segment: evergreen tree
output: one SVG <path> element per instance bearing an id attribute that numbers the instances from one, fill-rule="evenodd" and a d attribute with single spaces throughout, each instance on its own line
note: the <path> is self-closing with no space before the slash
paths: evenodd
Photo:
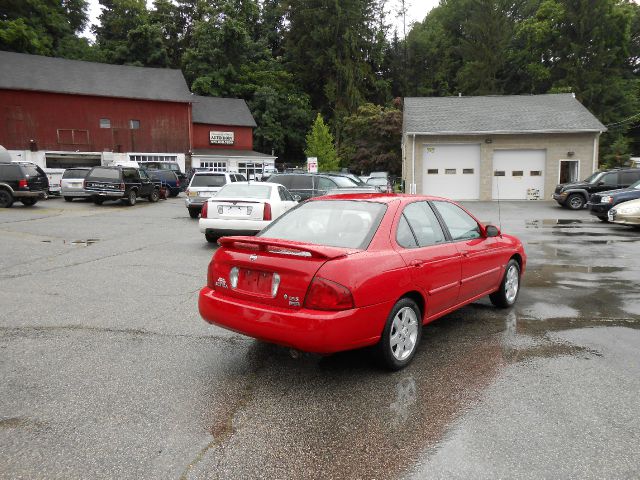
<path id="1" fill-rule="evenodd" d="M 317 157 L 318 161 L 318 171 L 333 171 L 339 169 L 339 163 L 334 143 L 334 139 L 328 127 L 325 123 L 320 113 L 318 113 L 312 126 L 306 137 L 306 147 L 304 151 L 307 157 Z"/>

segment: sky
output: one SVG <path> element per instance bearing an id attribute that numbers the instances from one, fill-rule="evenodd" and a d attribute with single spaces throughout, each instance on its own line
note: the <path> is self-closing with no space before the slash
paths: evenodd
<path id="1" fill-rule="evenodd" d="M 410 23 L 418 21 L 422 21 L 429 11 L 439 4 L 439 0 L 406 0 L 405 3 L 408 7 L 407 18 L 407 33 L 410 29 Z M 389 12 L 388 19 L 391 24 L 398 29 L 399 38 L 403 36 L 402 18 L 397 18 L 392 13 L 400 8 L 401 2 L 398 0 L 388 0 L 387 12 Z M 96 24 L 101 9 L 98 0 L 89 0 L 89 14 L 90 24 Z M 93 38 L 89 28 L 82 35 L 88 38 Z M 148 7 L 152 8 L 153 0 L 147 0 Z"/>

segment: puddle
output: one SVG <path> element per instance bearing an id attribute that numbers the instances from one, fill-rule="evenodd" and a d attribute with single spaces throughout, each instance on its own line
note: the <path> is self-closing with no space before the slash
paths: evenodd
<path id="1" fill-rule="evenodd" d="M 542 227 L 561 228 L 579 228 L 582 224 L 589 223 L 596 224 L 593 221 L 589 222 L 585 222 L 584 220 L 576 219 L 547 219 L 539 220 L 526 220 L 525 223 L 526 228 L 538 228 Z"/>
<path id="2" fill-rule="evenodd" d="M 87 239 L 85 240 L 74 240 L 70 241 L 64 240 L 64 243 L 73 246 L 89 246 L 99 241 L 99 239 Z"/>

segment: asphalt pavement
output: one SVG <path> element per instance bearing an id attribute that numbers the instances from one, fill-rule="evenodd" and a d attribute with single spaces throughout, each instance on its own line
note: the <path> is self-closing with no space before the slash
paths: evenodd
<path id="1" fill-rule="evenodd" d="M 366 349 L 325 357 L 307 354 L 293 358 L 286 349 L 262 343 L 203 323 L 197 311 L 197 293 L 206 281 L 206 268 L 215 247 L 207 243 L 179 197 L 153 204 L 142 201 L 133 207 L 51 199 L 28 208 L 18 204 L 0 214 L 0 478 L 237 479 L 360 479 L 537 479 L 541 478 L 618 479 L 640 478 L 640 230 L 600 222 L 585 211 L 567 211 L 547 202 L 465 202 L 472 213 L 523 239 L 529 260 L 517 306 L 510 310 L 497 310 L 485 298 L 424 327 L 421 348 L 410 367 L 394 374 L 376 368 Z"/>

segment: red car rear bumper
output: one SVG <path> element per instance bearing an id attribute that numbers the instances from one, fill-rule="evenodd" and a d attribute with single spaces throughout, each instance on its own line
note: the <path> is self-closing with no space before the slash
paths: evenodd
<path id="1" fill-rule="evenodd" d="M 375 344 L 379 339 L 392 305 L 387 303 L 335 312 L 306 309 L 302 308 L 297 310 L 272 307 L 218 295 L 210 287 L 203 287 L 199 294 L 199 311 L 204 320 L 210 323 L 251 337 L 304 351 L 324 354 L 353 349 Z"/>

